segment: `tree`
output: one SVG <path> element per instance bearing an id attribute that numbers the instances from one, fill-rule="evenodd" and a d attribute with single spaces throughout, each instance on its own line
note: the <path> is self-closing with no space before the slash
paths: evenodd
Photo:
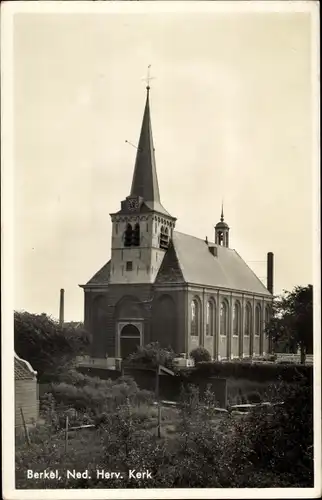
<path id="1" fill-rule="evenodd" d="M 15 350 L 18 355 L 29 362 L 38 374 L 38 379 L 45 376 L 50 380 L 66 368 L 76 356 L 81 353 L 90 340 L 86 333 L 83 329 L 77 330 L 70 326 L 65 329 L 55 320 L 45 314 L 31 314 L 27 312 L 20 312 L 16 311 L 14 314 L 14 340 Z"/>
<path id="2" fill-rule="evenodd" d="M 153 342 L 144 346 L 138 347 L 136 352 L 135 352 L 129 356 L 129 362 L 133 364 L 137 364 L 142 365 L 153 368 L 157 367 L 158 365 L 162 365 L 170 369 L 174 368 L 173 367 L 173 360 L 176 356 L 175 352 L 170 348 L 164 348 L 160 346 L 158 342 Z"/>
<path id="3" fill-rule="evenodd" d="M 207 362 L 211 361 L 211 356 L 208 350 L 205 348 L 201 346 L 199 346 L 191 351 L 190 353 L 190 357 L 195 361 L 195 365 L 196 364 L 203 361 Z"/>
<path id="4" fill-rule="evenodd" d="M 266 328 L 267 333 L 274 343 L 281 342 L 285 342 L 290 349 L 299 348 L 301 353 L 301 363 L 305 364 L 306 354 L 313 352 L 313 288 L 310 284 L 305 287 L 301 286 L 297 286 L 290 292 L 284 291 L 283 295 L 275 298 L 273 305 L 273 316 Z"/>

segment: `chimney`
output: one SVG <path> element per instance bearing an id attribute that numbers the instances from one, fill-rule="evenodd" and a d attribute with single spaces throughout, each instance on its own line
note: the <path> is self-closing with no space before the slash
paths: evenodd
<path id="1" fill-rule="evenodd" d="M 64 289 L 61 289 L 60 292 L 60 299 L 59 316 L 59 322 L 62 327 L 63 327 L 64 323 Z"/>
<path id="2" fill-rule="evenodd" d="M 272 252 L 268 252 L 267 257 L 267 288 L 270 293 L 273 294 L 274 286 L 273 282 L 274 280 L 274 255 Z"/>

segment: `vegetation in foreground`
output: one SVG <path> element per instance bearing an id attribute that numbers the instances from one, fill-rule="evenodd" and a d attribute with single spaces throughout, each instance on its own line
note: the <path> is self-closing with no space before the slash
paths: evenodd
<path id="1" fill-rule="evenodd" d="M 161 438 L 157 433 L 158 413 L 152 402 L 153 394 L 140 390 L 129 376 L 112 382 L 81 376 L 71 384 L 53 386 L 53 392 L 42 400 L 42 416 L 46 423 L 35 428 L 31 434 L 31 447 L 20 441 L 16 449 L 16 488 L 84 488 L 223 487 L 227 488 L 250 487 L 313 487 L 313 453 L 312 390 L 304 380 L 295 387 L 280 385 L 277 398 L 283 397 L 284 404 L 267 409 L 258 409 L 245 416 L 224 414 L 220 416 L 215 412 L 215 396 L 207 391 L 202 401 L 195 388 L 191 387 L 182 396 L 178 409 L 162 409 Z M 27 480 L 27 469 L 38 471 L 59 469 L 62 475 L 62 480 Z M 71 433 L 66 452 L 64 437 L 64 424 L 66 414 L 70 414 L 70 424 L 95 423 L 93 430 L 78 430 Z M 124 475 L 123 479 L 107 479 L 96 478 L 96 469 L 111 471 L 119 471 Z M 80 471 L 89 470 L 90 479 L 66 479 L 64 473 L 67 469 Z M 129 469 L 149 470 L 153 478 L 134 480 L 128 477 Z M 77 413 L 74 417 L 72 408 L 78 408 Z"/>
<path id="2" fill-rule="evenodd" d="M 139 388 L 131 377 L 122 377 L 114 381 L 106 381 L 80 374 L 73 369 L 73 361 L 77 355 L 86 352 L 91 339 L 83 329 L 62 328 L 53 320 L 45 315 L 34 315 L 19 311 L 15 315 L 15 351 L 23 358 L 28 360 L 38 372 L 39 381 L 49 383 L 49 393 L 41 400 L 41 416 L 44 422 L 36 426 L 31 433 L 31 447 L 18 437 L 16 443 L 16 488 L 87 488 L 220 487 L 232 488 L 257 487 L 313 487 L 313 431 L 312 368 L 303 366 L 300 370 L 295 367 L 258 363 L 209 363 L 207 353 L 199 350 L 195 353 L 199 371 L 216 375 L 218 369 L 228 377 L 228 386 L 234 382 L 235 395 L 243 401 L 244 395 L 240 390 L 240 380 L 249 385 L 260 381 L 264 391 L 268 381 L 276 381 L 275 388 L 270 394 L 270 400 L 284 401 L 282 405 L 253 410 L 250 414 L 235 416 L 228 414 L 219 416 L 215 411 L 215 395 L 207 391 L 202 399 L 193 387 L 184 393 L 178 410 L 171 409 L 163 410 L 161 436 L 157 433 L 158 411 L 153 403 L 154 395 Z M 312 316 L 312 289 L 298 287 L 278 305 L 268 332 L 274 340 L 282 339 L 301 348 L 303 363 L 313 337 Z M 133 361 L 154 366 L 160 363 L 171 368 L 175 353 L 170 349 L 160 351 L 155 344 L 144 348 L 133 357 Z M 38 471 L 59 469 L 62 475 L 62 480 L 27 480 L 27 469 Z M 124 479 L 101 480 L 94 475 L 97 469 L 124 472 Z M 64 427 L 68 415 L 70 427 L 85 424 L 95 425 L 92 430 L 82 429 L 70 432 L 67 450 L 65 446 Z M 152 479 L 133 481 L 127 474 L 128 469 L 144 470 L 149 469 Z M 66 479 L 63 472 L 67 470 L 90 471 L 91 479 Z"/>

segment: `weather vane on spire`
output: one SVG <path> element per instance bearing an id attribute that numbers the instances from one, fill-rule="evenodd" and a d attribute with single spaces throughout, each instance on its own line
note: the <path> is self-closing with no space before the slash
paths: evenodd
<path id="1" fill-rule="evenodd" d="M 223 200 L 222 200 L 221 215 L 221 220 L 223 223 L 224 219 L 224 215 L 223 204 Z"/>
<path id="2" fill-rule="evenodd" d="M 151 89 L 150 88 L 150 81 L 155 78 L 150 75 L 150 72 L 151 64 L 148 65 L 147 76 L 142 80 L 146 81 L 147 85 L 147 90 Z"/>

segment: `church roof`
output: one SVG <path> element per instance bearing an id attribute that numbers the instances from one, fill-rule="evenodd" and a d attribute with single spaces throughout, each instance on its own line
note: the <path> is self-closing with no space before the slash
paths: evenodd
<path id="1" fill-rule="evenodd" d="M 14 354 L 14 374 L 15 380 L 34 379 L 36 378 L 37 372 L 33 370 L 29 362 L 21 358 L 15 353 Z"/>
<path id="2" fill-rule="evenodd" d="M 110 267 L 111 261 L 109 260 L 87 283 L 86 285 L 107 285 L 109 281 L 110 273 Z"/>
<path id="3" fill-rule="evenodd" d="M 156 284 L 171 283 L 186 283 L 214 287 L 223 289 L 234 290 L 262 295 L 270 297 L 271 294 L 251 269 L 234 249 L 228 248 L 209 242 L 207 243 L 203 240 L 193 236 L 174 231 L 173 236 L 160 268 L 155 282 Z M 87 282 L 87 286 L 94 285 L 108 285 L 110 273 L 110 260 Z M 211 247 L 215 248 L 214 256 L 208 248 Z"/>
<path id="4" fill-rule="evenodd" d="M 235 250 L 211 243 L 207 244 L 204 240 L 185 234 L 175 231 L 173 235 L 172 243 L 163 261 L 157 277 L 156 282 L 182 282 L 232 290 L 236 290 L 269 296 L 271 295 L 264 285 L 239 255 Z M 210 252 L 209 246 L 216 248 L 215 256 Z"/>

